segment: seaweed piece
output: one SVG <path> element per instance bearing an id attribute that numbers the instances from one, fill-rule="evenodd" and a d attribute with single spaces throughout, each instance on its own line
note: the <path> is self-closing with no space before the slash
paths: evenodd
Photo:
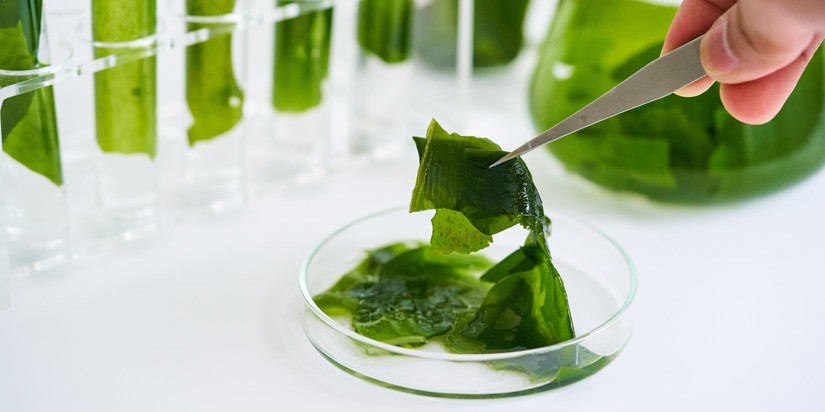
<path id="1" fill-rule="evenodd" d="M 275 23 L 275 47 L 274 58 L 272 104 L 277 111 L 283 112 L 300 113 L 320 105 L 323 98 L 322 85 L 328 73 L 333 8 L 329 7 L 325 9 L 304 11 L 298 16 Z M 278 7 L 299 2 L 292 0 L 277 0 Z"/>
<path id="2" fill-rule="evenodd" d="M 125 154 L 145 154 L 152 158 L 156 155 L 157 144 L 156 81 L 156 56 L 148 56 L 95 73 L 95 113 L 97 142 L 103 152 Z M 106 0 L 92 0 L 92 19 L 93 37 L 96 42 L 109 43 L 131 42 L 147 38 L 155 33 L 156 21 L 156 1 Z M 97 45 L 94 51 L 95 59 L 122 53 L 144 53 L 147 46 L 137 44 L 133 47 Z"/>
<path id="3" fill-rule="evenodd" d="M 476 311 L 490 286 L 478 280 L 478 274 L 493 264 L 482 256 L 444 255 L 433 252 L 427 245 L 419 243 L 398 243 L 369 252 L 367 257 L 355 268 L 340 279 L 332 288 L 314 297 L 319 307 L 330 316 L 351 315 L 353 329 L 361 335 L 398 346 L 411 347 L 423 345 L 436 336 L 441 335 L 451 330 L 459 316 Z"/>
<path id="4" fill-rule="evenodd" d="M 543 204 L 526 165 L 520 158 L 493 168 L 488 166 L 505 154 L 498 145 L 488 139 L 447 133 L 437 122 L 432 120 L 425 139 L 415 139 L 421 159 L 410 207 L 411 212 L 434 209 L 432 244 L 434 250 L 446 253 L 452 251 L 467 253 L 487 247 L 493 235 L 518 224 L 527 229 L 529 234 L 524 246 L 506 258 L 483 276 L 482 281 L 495 282 L 475 315 L 447 338 L 446 346 L 454 351 L 503 351 L 547 346 L 573 338 L 575 334 L 563 282 L 551 259 L 545 236 L 549 221 L 544 214 Z"/>
<path id="5" fill-rule="evenodd" d="M 387 63 L 397 63 L 406 61 L 410 55 L 411 29 L 414 6 L 412 0 L 361 0 L 358 7 L 357 38 L 362 49 L 368 51 Z"/>
<path id="6" fill-rule="evenodd" d="M 523 44 L 523 25 L 530 0 L 475 0 L 473 18 L 473 67 L 480 68 L 507 65 L 518 56 Z M 416 37 L 422 57 L 425 61 L 437 67 L 450 67 L 455 66 L 459 0 L 439 0 L 431 2 L 421 9 L 416 17 Z"/>
<path id="7" fill-rule="evenodd" d="M 544 214 L 542 202 L 525 163 L 519 158 L 491 169 L 487 167 L 505 153 L 489 139 L 447 133 L 437 122 L 432 121 L 424 138 L 413 138 L 419 153 L 419 168 L 409 211 L 435 210 L 430 244 L 416 243 L 393 244 L 370 252 L 367 258 L 345 275 L 330 289 L 314 297 L 320 308 L 330 316 L 351 316 L 353 328 L 362 335 L 388 343 L 410 347 L 422 345 L 434 339 L 441 340 L 448 351 L 460 353 L 489 353 L 547 346 L 571 339 L 575 336 L 564 284 L 551 259 L 545 236 L 550 221 Z M 495 265 L 476 251 L 487 247 L 495 234 L 519 224 L 529 231 L 524 245 Z"/>
<path id="8" fill-rule="evenodd" d="M 187 103 L 193 118 L 193 123 L 188 131 L 188 141 L 191 147 L 198 141 L 208 141 L 229 131 L 240 122 L 243 116 L 244 95 L 237 83 L 233 68 L 232 48 L 233 34 L 227 33 L 186 48 L 186 95 Z M 187 15 L 198 16 L 218 16 L 233 13 L 235 6 L 235 0 L 186 0 Z M 216 23 L 188 23 L 188 30 L 192 31 L 204 28 L 216 27 Z"/>
<path id="9" fill-rule="evenodd" d="M 2 148 L 5 153 L 30 170 L 45 177 L 58 186 L 63 185 L 63 179 L 53 88 L 49 86 L 8 98 L 2 101 L 0 109 L 0 124 L 2 124 Z M 41 32 L 42 0 L 0 2 L 0 69 L 17 71 L 37 69 L 47 66 L 38 60 Z M 5 79 L 0 76 L 0 88 L 8 86 L 21 79 Z"/>

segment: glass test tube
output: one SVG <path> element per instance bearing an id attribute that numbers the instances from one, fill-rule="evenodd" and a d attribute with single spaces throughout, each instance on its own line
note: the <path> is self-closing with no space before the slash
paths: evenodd
<path id="1" fill-rule="evenodd" d="M 48 75 L 58 68 L 49 65 L 48 37 L 40 0 L 26 1 L 0 3 L 0 43 L 0 89 L 0 129 L 2 133 L 1 177 L 3 189 L 2 203 L 5 222 L 4 228 L 8 239 L 7 257 L 11 268 L 28 267 L 36 269 L 51 266 L 68 257 L 68 217 L 53 90 L 50 86 L 21 92 L 19 84 Z"/>
<path id="2" fill-rule="evenodd" d="M 95 73 L 95 113 L 97 142 L 101 150 L 99 196 L 102 208 L 117 218 L 131 220 L 149 218 L 155 214 L 159 198 L 158 175 L 155 159 L 157 150 L 156 75 L 156 58 L 148 50 L 153 46 L 156 29 L 156 0 L 137 1 L 129 0 L 92 0 L 92 28 L 95 58 L 145 53 L 147 56 Z"/>

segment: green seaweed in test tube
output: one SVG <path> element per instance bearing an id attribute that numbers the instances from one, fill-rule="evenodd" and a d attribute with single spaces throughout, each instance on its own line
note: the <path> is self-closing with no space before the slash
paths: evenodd
<path id="1" fill-rule="evenodd" d="M 378 57 L 386 63 L 398 63 L 406 61 L 409 57 L 412 37 L 412 21 L 414 9 L 413 0 L 363 0 L 359 2 L 357 25 L 357 38 L 362 49 Z"/>
<path id="2" fill-rule="evenodd" d="M 0 123 L 2 127 L 2 147 L 4 152 L 30 170 L 43 176 L 58 186 L 63 185 L 63 178 L 53 89 L 49 86 L 8 98 L 3 101 L 0 110 Z M 42 25 L 42 0 L 0 1 L 0 69 L 10 71 L 18 71 L 39 69 L 48 66 L 39 60 L 38 55 L 40 46 Z M 0 89 L 26 78 L 20 76 L 8 77 L 0 76 Z"/>
<path id="3" fill-rule="evenodd" d="M 320 105 L 323 98 L 322 87 L 328 73 L 333 8 L 328 8 L 303 11 L 299 16 L 280 21 L 275 24 L 275 44 L 273 78 L 272 104 L 276 111 L 283 112 L 300 113 Z M 284 0 L 277 0 L 277 6 L 298 5 L 305 5 L 319 2 Z"/>
<path id="4" fill-rule="evenodd" d="M 186 51 L 186 96 L 188 105 L 194 121 L 188 132 L 188 141 L 191 147 L 197 142 L 210 140 L 227 132 L 240 122 L 243 116 L 244 94 L 237 83 L 233 67 L 232 46 L 233 36 L 230 32 L 188 47 Z M 219 16 L 233 13 L 235 6 L 235 0 L 186 0 L 187 14 L 191 16 Z M 216 23 L 188 23 L 188 30 L 192 31 L 204 28 L 216 27 Z"/>
<path id="5" fill-rule="evenodd" d="M 156 58 L 151 55 L 95 73 L 95 105 L 97 141 L 102 151 L 106 153 L 133 154 L 145 154 L 154 159 L 157 144 L 156 105 Z M 156 32 L 156 0 L 136 1 L 132 0 L 92 0 L 92 18 L 93 38 L 96 43 L 95 58 L 100 58 L 119 53 L 147 53 L 148 44 L 127 44 L 131 42 L 144 41 Z M 105 43 L 122 43 L 115 45 Z"/>
<path id="6" fill-rule="evenodd" d="M 524 42 L 523 27 L 530 0 L 475 0 L 473 16 L 473 67 L 481 68 L 507 65 L 518 56 Z M 449 68 L 454 66 L 456 62 L 459 10 L 459 0 L 436 0 L 427 3 L 416 14 L 416 23 L 415 40 L 423 61 L 437 67 Z"/>

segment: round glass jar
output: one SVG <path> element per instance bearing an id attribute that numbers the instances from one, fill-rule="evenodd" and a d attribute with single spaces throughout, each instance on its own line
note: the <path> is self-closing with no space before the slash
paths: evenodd
<path id="1" fill-rule="evenodd" d="M 619 191 L 637 192 L 657 201 L 685 203 L 717 203 L 744 199 L 775 191 L 797 182 L 820 168 L 825 160 L 825 105 L 823 52 L 819 50 L 815 55 L 781 112 L 770 122 L 760 126 L 745 125 L 732 118 L 719 101 L 718 85 L 697 98 L 667 97 L 602 122 L 550 145 L 549 149 L 566 168 L 602 186 Z M 658 56 L 667 30 L 677 9 L 675 5 L 632 0 L 561 0 L 533 77 L 530 92 L 531 112 L 536 128 L 544 130 L 581 108 Z"/>

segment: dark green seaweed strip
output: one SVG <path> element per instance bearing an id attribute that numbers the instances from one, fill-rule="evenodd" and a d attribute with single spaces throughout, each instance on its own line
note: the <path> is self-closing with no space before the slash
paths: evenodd
<path id="1" fill-rule="evenodd" d="M 97 141 L 102 151 L 108 153 L 133 154 L 145 154 L 154 159 L 157 144 L 156 105 L 156 57 L 150 56 L 95 73 L 95 105 Z M 124 0 L 92 0 L 92 15 L 93 37 L 96 42 L 127 42 L 143 39 L 155 33 L 156 21 L 156 9 L 155 0 L 140 1 Z M 95 59 L 119 53 L 141 53 L 141 48 L 95 47 Z"/>
<path id="2" fill-rule="evenodd" d="M 551 259 L 545 236 L 548 220 L 545 216 L 542 201 L 523 160 L 517 159 L 493 168 L 487 167 L 505 154 L 500 147 L 488 139 L 448 133 L 434 121 L 430 125 L 425 140 L 415 139 L 420 155 L 420 165 L 410 207 L 411 212 L 434 209 L 432 245 L 434 250 L 444 253 L 454 252 L 469 253 L 487 246 L 495 234 L 518 224 L 529 230 L 529 236 L 523 247 L 491 269 L 481 280 L 495 282 L 477 312 L 470 318 L 464 318 L 444 343 L 454 352 L 494 352 L 547 346 L 573 338 L 575 334 L 563 282 Z"/>
<path id="3" fill-rule="evenodd" d="M 358 3 L 357 38 L 362 49 L 375 55 L 387 63 L 397 63 L 406 61 L 410 55 L 412 18 L 414 9 L 413 0 L 363 0 Z"/>
<path id="4" fill-rule="evenodd" d="M 529 0 L 475 0 L 473 19 L 473 66 L 479 68 L 506 65 L 517 57 L 523 45 L 523 27 Z M 431 2 L 416 13 L 415 40 L 418 44 L 416 48 L 421 54 L 424 61 L 438 67 L 453 67 L 456 62 L 456 44 L 458 32 L 458 14 L 459 0 L 437 0 Z"/>
<path id="5" fill-rule="evenodd" d="M 275 44 L 273 78 L 272 104 L 276 111 L 298 113 L 303 112 L 321 104 L 323 97 L 322 87 L 328 71 L 331 34 L 332 8 L 309 11 L 295 17 L 275 23 Z M 278 7 L 299 2 L 292 0 L 277 0 Z"/>
<path id="6" fill-rule="evenodd" d="M 187 102 L 194 121 L 188 132 L 188 139 L 190 147 L 199 141 L 207 141 L 228 132 L 242 119 L 244 95 L 237 83 L 233 68 L 232 47 L 233 35 L 228 33 L 191 46 L 186 49 L 186 92 Z M 235 6 L 235 0 L 186 0 L 187 14 L 194 16 L 218 16 L 233 13 Z M 188 23 L 188 31 L 217 26 L 215 24 L 199 23 Z"/>
<path id="7" fill-rule="evenodd" d="M 58 186 L 63 185 L 63 179 L 55 107 L 52 87 L 47 87 L 5 99 L 0 108 L 0 123 L 2 127 L 2 143 L 3 151 L 28 169 L 45 177 Z M 0 69 L 13 71 L 37 69 L 45 66 L 38 59 L 39 45 L 41 34 L 42 0 L 37 0 L 0 2 Z M 0 89 L 24 79 L 19 77 L 7 78 L 0 77 Z"/>
<path id="8" fill-rule="evenodd" d="M 346 274 L 330 289 L 314 297 L 316 304 L 330 316 L 352 315 L 353 329 L 361 335 L 398 346 L 411 347 L 423 345 L 433 338 L 449 332 L 460 316 L 476 311 L 490 286 L 478 280 L 478 274 L 493 264 L 483 256 L 457 255 L 443 255 L 433 252 L 427 245 L 419 243 L 396 243 L 374 250 L 355 268 Z"/>

